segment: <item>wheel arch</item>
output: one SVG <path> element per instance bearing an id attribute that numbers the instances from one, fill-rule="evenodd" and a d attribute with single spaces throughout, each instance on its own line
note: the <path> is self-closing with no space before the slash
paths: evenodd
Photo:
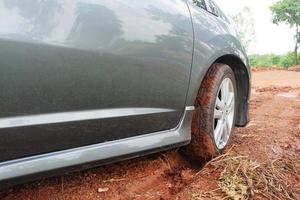
<path id="1" fill-rule="evenodd" d="M 236 122 L 236 126 L 242 126 L 242 127 L 247 125 L 249 121 L 249 102 L 251 86 L 250 79 L 251 75 L 250 73 L 250 69 L 248 69 L 241 59 L 234 55 L 224 55 L 215 60 L 214 63 L 220 63 L 228 65 L 233 71 L 236 79 L 237 87 L 237 95 L 238 99 L 237 110 Z"/>
<path id="2" fill-rule="evenodd" d="M 192 69 L 190 84 L 189 90 L 188 92 L 186 105 L 190 106 L 194 105 L 195 100 L 199 91 L 199 89 L 208 71 L 214 63 L 221 63 L 230 66 L 233 71 L 236 78 L 238 94 L 238 104 L 236 120 L 236 126 L 242 127 L 247 125 L 249 121 L 249 105 L 251 78 L 251 73 L 250 68 L 247 63 L 246 56 L 244 60 L 240 58 L 234 54 L 222 54 L 216 53 L 214 57 L 213 55 L 206 63 L 194 62 Z"/>

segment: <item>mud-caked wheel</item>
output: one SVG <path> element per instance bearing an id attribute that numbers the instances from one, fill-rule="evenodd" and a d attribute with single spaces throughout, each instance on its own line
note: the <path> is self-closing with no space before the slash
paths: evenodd
<path id="1" fill-rule="evenodd" d="M 208 71 L 200 87 L 195 103 L 195 112 L 194 110 L 191 130 L 192 138 L 191 143 L 183 150 L 187 155 L 196 160 L 208 160 L 221 154 L 230 142 L 235 125 L 235 121 L 237 100 L 237 88 L 234 73 L 228 65 L 216 63 Z"/>

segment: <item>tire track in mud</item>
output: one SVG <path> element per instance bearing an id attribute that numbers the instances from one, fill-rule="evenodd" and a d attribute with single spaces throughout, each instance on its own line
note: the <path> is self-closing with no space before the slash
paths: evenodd
<path id="1" fill-rule="evenodd" d="M 82 172 L 73 173 L 63 176 L 50 178 L 32 183 L 15 187 L 3 192 L 0 199 L 6 200 L 15 199 L 21 200 L 24 199 L 35 199 L 39 200 L 56 199 L 118 199 L 171 199 L 193 180 L 193 176 L 197 173 L 199 166 L 191 163 L 183 156 L 175 150 L 169 151 L 144 157 L 122 162 L 93 169 Z M 97 192 L 98 188 L 103 189 L 109 188 L 107 192 Z"/>

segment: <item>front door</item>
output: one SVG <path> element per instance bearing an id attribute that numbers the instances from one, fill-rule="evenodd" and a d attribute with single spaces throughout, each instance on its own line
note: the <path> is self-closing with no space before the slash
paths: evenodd
<path id="1" fill-rule="evenodd" d="M 1 0 L 0 5 L 0 134 L 0 161 L 9 160 L 115 140 L 175 128 L 178 124 L 184 111 L 186 96 L 189 82 L 192 58 L 193 38 L 192 24 L 187 6 L 184 0 L 68 0 L 25 1 L 21 0 Z"/>

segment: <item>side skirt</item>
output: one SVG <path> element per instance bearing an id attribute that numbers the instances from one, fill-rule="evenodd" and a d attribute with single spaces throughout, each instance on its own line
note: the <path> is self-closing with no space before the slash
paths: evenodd
<path id="1" fill-rule="evenodd" d="M 52 153 L 21 159 L 0 163 L 0 188 L 8 185 L 12 185 L 11 181 L 16 182 L 24 182 L 18 180 L 26 177 L 31 176 L 30 180 L 40 178 L 40 174 L 49 172 L 62 170 L 74 166 L 78 166 L 99 161 L 97 164 L 91 165 L 86 165 L 85 169 L 94 166 L 101 165 L 118 161 L 139 156 L 144 155 L 178 146 L 181 146 L 189 143 L 191 139 L 191 133 L 190 126 L 191 128 L 192 113 L 195 107 L 186 107 L 184 115 L 180 123 L 177 128 L 170 130 L 129 138 L 93 145 Z"/>

